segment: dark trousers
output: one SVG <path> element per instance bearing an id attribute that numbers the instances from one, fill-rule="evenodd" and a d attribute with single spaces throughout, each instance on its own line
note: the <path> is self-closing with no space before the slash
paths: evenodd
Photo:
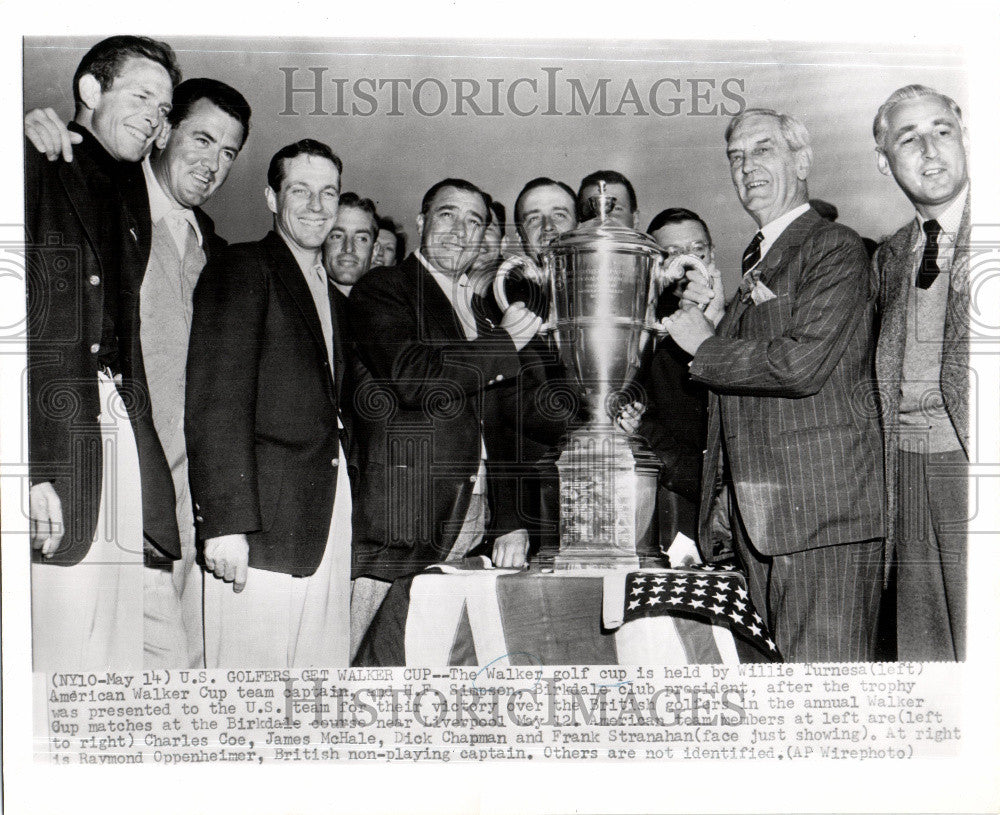
<path id="1" fill-rule="evenodd" d="M 871 661 L 874 655 L 879 608 L 884 574 L 884 543 L 882 539 L 847 543 L 771 557 L 761 554 L 750 541 L 735 505 L 731 514 L 734 545 L 738 557 L 747 574 L 751 600 L 768 627 L 783 659 L 789 662 L 836 662 Z"/>
<path id="2" fill-rule="evenodd" d="M 964 660 L 967 611 L 967 529 L 968 511 L 967 458 L 962 450 L 941 453 L 917 453 L 900 451 L 897 490 L 896 542 L 898 658 L 909 661 L 947 661 Z"/>

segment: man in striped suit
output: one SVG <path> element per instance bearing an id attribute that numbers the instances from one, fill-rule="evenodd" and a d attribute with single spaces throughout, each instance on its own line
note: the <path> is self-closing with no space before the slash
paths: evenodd
<path id="1" fill-rule="evenodd" d="M 797 119 L 768 110 L 750 109 L 732 119 L 725 133 L 732 180 L 743 207 L 760 227 L 743 256 L 744 281 L 717 329 L 694 305 L 705 301 L 710 292 L 695 283 L 688 284 L 680 310 L 664 322 L 677 344 L 693 355 L 690 376 L 710 387 L 707 446 L 700 506 L 700 548 L 710 560 L 721 529 L 747 572 L 753 602 L 767 622 L 784 658 L 790 661 L 863 661 L 872 658 L 883 576 L 882 443 L 872 392 L 875 292 L 863 243 L 851 229 L 825 220 L 809 207 L 806 181 L 812 161 L 809 133 Z"/>

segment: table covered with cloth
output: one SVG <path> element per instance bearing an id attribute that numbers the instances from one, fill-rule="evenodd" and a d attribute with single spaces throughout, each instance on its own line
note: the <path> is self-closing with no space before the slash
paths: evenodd
<path id="1" fill-rule="evenodd" d="M 750 604 L 743 574 L 713 569 L 620 571 L 603 574 L 483 568 L 481 563 L 471 559 L 460 564 L 443 564 L 395 581 L 361 645 L 353 664 L 359 666 L 440 666 L 621 664 L 626 665 L 725 663 L 779 660 L 779 655 L 763 623 Z"/>

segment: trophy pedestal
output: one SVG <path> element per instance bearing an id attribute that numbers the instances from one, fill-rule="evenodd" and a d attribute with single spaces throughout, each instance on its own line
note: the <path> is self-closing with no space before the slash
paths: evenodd
<path id="1" fill-rule="evenodd" d="M 559 475 L 559 549 L 552 562 L 556 571 L 579 570 L 634 570 L 640 567 L 639 552 L 654 548 L 656 495 L 660 463 L 639 439 L 629 437 L 613 426 L 577 429 L 570 434 L 555 464 Z"/>

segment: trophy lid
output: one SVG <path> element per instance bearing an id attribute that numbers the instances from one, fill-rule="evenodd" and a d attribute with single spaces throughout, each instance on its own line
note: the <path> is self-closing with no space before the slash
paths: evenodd
<path id="1" fill-rule="evenodd" d="M 662 248 L 648 235 L 610 220 L 610 215 L 616 202 L 616 198 L 607 195 L 605 182 L 600 181 L 598 185 L 598 195 L 592 197 L 588 200 L 590 211 L 596 214 L 575 229 L 556 237 L 543 252 L 557 253 L 561 250 L 597 249 L 630 252 L 651 252 L 662 255 Z"/>
<path id="2" fill-rule="evenodd" d="M 662 249 L 648 234 L 614 223 L 595 218 L 555 238 L 541 254 L 558 253 L 562 250 L 597 249 L 610 249 L 618 251 L 662 254 Z"/>

